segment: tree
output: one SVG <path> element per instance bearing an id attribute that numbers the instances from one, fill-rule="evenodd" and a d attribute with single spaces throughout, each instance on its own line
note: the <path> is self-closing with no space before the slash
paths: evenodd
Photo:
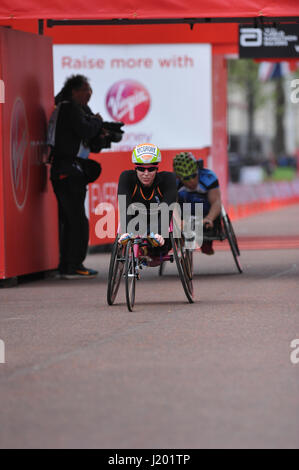
<path id="1" fill-rule="evenodd" d="M 258 79 L 258 64 L 252 60 L 242 59 L 240 60 L 233 60 L 229 61 L 228 74 L 229 85 L 241 87 L 245 94 L 247 106 L 247 116 L 248 120 L 247 135 L 247 155 L 252 155 L 254 147 L 254 121 L 255 109 L 260 105 L 261 85 Z"/>
<path id="2" fill-rule="evenodd" d="M 274 153 L 278 156 L 285 152 L 285 142 L 284 121 L 283 123 L 285 108 L 285 98 L 284 85 L 284 81 L 283 77 L 275 78 L 275 107 L 276 111 L 275 115 L 276 127 L 276 132 L 274 142 Z"/>
<path id="3" fill-rule="evenodd" d="M 284 127 L 285 99 L 283 78 L 277 78 L 272 80 L 274 86 L 272 92 L 266 91 L 266 82 L 262 82 L 258 76 L 259 66 L 260 64 L 251 59 L 244 59 L 240 60 L 230 60 L 228 70 L 229 86 L 237 86 L 241 88 L 246 98 L 247 110 L 247 119 L 248 123 L 247 130 L 247 153 L 250 157 L 254 152 L 255 133 L 254 131 L 255 115 L 256 111 L 270 101 L 274 103 L 275 114 L 274 118 L 276 126 L 276 132 L 274 142 L 274 150 L 277 156 L 284 151 L 285 134 Z"/>

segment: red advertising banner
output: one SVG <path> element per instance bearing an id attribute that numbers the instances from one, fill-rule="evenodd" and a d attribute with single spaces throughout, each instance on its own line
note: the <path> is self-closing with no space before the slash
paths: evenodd
<path id="1" fill-rule="evenodd" d="M 298 204 L 299 200 L 299 180 L 298 178 L 291 181 L 276 181 L 253 184 L 240 184 L 230 183 L 228 187 L 228 210 L 233 220 L 244 217 L 247 217 L 264 211 L 273 210 L 292 204 Z"/>
<path id="2" fill-rule="evenodd" d="M 4 233 L 2 232 L 2 228 L 1 224 L 3 223 L 4 219 L 4 194 L 2 190 L 4 186 L 4 177 L 2 164 L 3 158 L 3 149 L 1 144 L 0 147 L 0 203 L 0 259 L 0 278 L 4 276 L 5 256 L 5 248 Z M 2 95 L 0 97 L 0 128 L 2 133 L 2 121 L 3 123 L 2 110 L 3 104 L 5 100 L 5 89 L 4 82 L 1 78 L 2 91 Z M 4 76 L 3 75 L 2 68 L 2 64 L 0 60 L 0 77 Z"/>
<path id="3" fill-rule="evenodd" d="M 76 19 L 80 18 L 91 19 L 100 18 L 98 19 L 126 18 L 134 20 L 144 18 L 196 18 L 231 17 L 252 17 L 275 16 L 298 16 L 298 0 L 267 0 L 191 0 L 187 2 L 183 0 L 148 0 L 141 2 L 137 0 L 116 0 L 112 2 L 107 0 L 83 2 L 76 0 L 71 0 L 67 2 L 27 0 L 25 5 L 23 0 L 2 0 L 0 7 L 0 18 L 31 18 Z"/>
<path id="4" fill-rule="evenodd" d="M 0 279 L 56 268 L 58 263 L 58 235 L 56 202 L 48 176 L 48 168 L 44 162 L 46 149 L 45 140 L 48 118 L 53 106 L 52 44 L 50 39 L 23 32 L 0 28 L 1 66 L 1 78 L 5 91 L 5 99 L 1 106 L 1 117 L 0 176 L 1 180 L 0 197 Z"/>

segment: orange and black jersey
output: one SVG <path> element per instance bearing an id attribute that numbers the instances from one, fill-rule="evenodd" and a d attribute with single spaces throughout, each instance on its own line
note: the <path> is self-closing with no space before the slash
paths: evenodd
<path id="1" fill-rule="evenodd" d="M 118 195 L 126 196 L 126 211 L 130 205 L 136 203 L 143 203 L 149 212 L 151 203 L 157 204 L 164 203 L 171 205 L 177 201 L 177 195 L 176 178 L 173 173 L 164 171 L 157 173 L 152 186 L 148 187 L 143 186 L 137 177 L 136 170 L 128 170 L 121 173 L 118 185 Z M 126 218 L 127 222 L 133 217 L 128 215 Z M 126 232 L 125 228 L 122 226 L 122 232 Z"/>

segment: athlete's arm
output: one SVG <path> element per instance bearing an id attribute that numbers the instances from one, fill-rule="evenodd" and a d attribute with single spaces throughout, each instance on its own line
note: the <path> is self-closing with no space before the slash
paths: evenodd
<path id="1" fill-rule="evenodd" d="M 173 173 L 169 172 L 161 172 L 161 185 L 159 184 L 160 187 L 163 195 L 162 202 L 164 202 L 169 205 L 170 205 L 177 201 L 178 196 L 177 189 L 177 182 L 176 177 Z"/>
<path id="2" fill-rule="evenodd" d="M 163 196 L 162 197 L 161 202 L 166 204 L 168 207 L 172 205 L 177 202 L 178 198 L 177 187 L 177 181 L 176 177 L 173 173 L 167 172 L 161 172 L 159 176 L 160 178 L 159 187 L 161 190 Z M 158 227 L 161 234 L 162 228 L 162 222 L 161 218 L 163 214 L 159 213 L 158 220 Z M 169 212 L 168 218 L 169 224 L 173 217 L 173 206 Z M 164 236 L 167 234 L 163 234 Z"/>
<path id="3" fill-rule="evenodd" d="M 132 216 L 128 218 L 127 212 L 128 208 L 132 203 L 132 196 L 135 188 L 136 180 L 135 171 L 129 170 L 121 173 L 120 178 L 119 176 L 118 191 L 119 217 L 120 221 L 120 233 L 127 233 L 127 227 L 129 220 Z"/>
<path id="4" fill-rule="evenodd" d="M 209 212 L 203 221 L 203 224 L 211 228 L 213 228 L 214 222 L 216 218 L 220 215 L 221 211 L 221 193 L 219 188 L 213 188 L 215 189 L 210 189 L 208 192 L 208 200 L 211 206 Z"/>

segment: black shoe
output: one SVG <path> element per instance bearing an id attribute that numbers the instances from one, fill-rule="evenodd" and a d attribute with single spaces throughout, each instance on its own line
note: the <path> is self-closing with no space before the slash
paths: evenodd
<path id="1" fill-rule="evenodd" d="M 201 247 L 202 254 L 203 253 L 207 255 L 214 255 L 215 252 L 213 248 L 212 241 L 204 241 Z"/>
<path id="2" fill-rule="evenodd" d="M 82 265 L 79 268 L 62 273 L 61 277 L 65 279 L 78 279 L 87 278 L 91 279 L 96 277 L 98 273 L 98 271 L 92 269 L 88 269 Z"/>
<path id="3" fill-rule="evenodd" d="M 78 269 L 83 270 L 87 270 L 91 273 L 89 274 L 97 275 L 98 273 L 98 271 L 90 268 L 86 268 L 83 264 L 81 264 Z"/>

